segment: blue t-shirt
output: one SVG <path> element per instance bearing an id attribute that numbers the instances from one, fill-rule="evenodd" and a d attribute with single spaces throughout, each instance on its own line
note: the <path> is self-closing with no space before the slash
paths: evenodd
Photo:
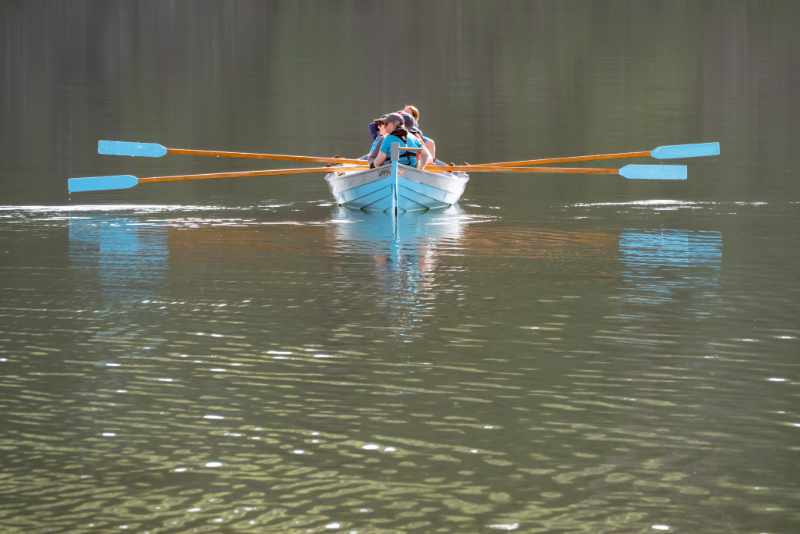
<path id="1" fill-rule="evenodd" d="M 414 135 L 410 134 L 407 137 L 407 141 L 405 144 L 400 138 L 392 134 L 384 138 L 381 146 L 381 150 L 386 156 L 388 162 L 391 157 L 391 147 L 395 144 L 417 148 L 421 148 L 423 146 Z M 404 152 L 401 148 L 399 163 L 411 166 L 416 166 L 417 162 L 416 153 L 406 152 L 403 156 Z"/>

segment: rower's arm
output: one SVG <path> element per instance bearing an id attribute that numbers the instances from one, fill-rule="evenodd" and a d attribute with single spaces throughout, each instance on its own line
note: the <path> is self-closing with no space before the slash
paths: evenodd
<path id="1" fill-rule="evenodd" d="M 436 155 L 436 148 L 435 141 L 429 138 L 423 141 L 423 143 L 428 150 L 429 150 L 431 158 L 430 161 L 435 161 Z"/>
<path id="2" fill-rule="evenodd" d="M 417 163 L 417 169 L 424 169 L 425 166 L 432 161 L 432 157 L 430 152 L 427 147 L 423 145 L 418 154 Z"/>
<path id="3" fill-rule="evenodd" d="M 385 154 L 381 151 L 380 150 L 374 161 L 374 167 L 377 167 L 383 165 L 386 160 L 386 154 Z"/>

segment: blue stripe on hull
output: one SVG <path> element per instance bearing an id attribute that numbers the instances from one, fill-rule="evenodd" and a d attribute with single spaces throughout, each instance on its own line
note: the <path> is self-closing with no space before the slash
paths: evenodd
<path id="1" fill-rule="evenodd" d="M 410 188 L 401 187 L 400 192 L 401 199 L 400 206 L 408 211 L 411 211 L 429 209 L 433 209 L 446 206 L 447 204 L 431 197 L 420 193 Z"/>
<path id="2" fill-rule="evenodd" d="M 451 204 L 448 200 L 448 192 L 430 185 L 401 178 L 400 189 L 401 194 L 426 205 L 431 205 L 438 206 Z"/>
<path id="3" fill-rule="evenodd" d="M 340 192 L 337 200 L 340 204 L 357 209 L 388 209 L 391 199 L 392 188 L 391 187 L 391 180 L 387 177 L 355 187 L 345 191 Z"/>
<path id="4" fill-rule="evenodd" d="M 348 204 L 356 206 L 360 208 L 368 206 L 380 201 L 382 199 L 391 195 L 391 186 L 385 185 L 382 187 L 377 187 L 368 191 L 361 190 L 357 191 L 347 191 L 340 195 L 339 202 L 343 204 Z"/>

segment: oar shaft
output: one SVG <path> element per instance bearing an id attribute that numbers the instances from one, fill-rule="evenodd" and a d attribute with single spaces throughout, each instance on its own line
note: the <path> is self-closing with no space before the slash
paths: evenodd
<path id="1" fill-rule="evenodd" d="M 560 157 L 542 158 L 527 160 L 498 162 L 479 164 L 489 166 L 509 166 L 540 165 L 623 159 L 642 158 L 651 157 L 655 159 L 679 159 L 714 156 L 718 156 L 720 152 L 720 143 L 715 141 L 699 143 L 660 146 L 650 150 L 617 153 Z"/>
<path id="2" fill-rule="evenodd" d="M 563 174 L 606 175 L 619 175 L 627 179 L 640 180 L 687 180 L 687 169 L 685 165 L 645 165 L 630 164 L 619 168 L 599 168 L 579 167 L 575 168 L 561 167 L 511 167 L 478 165 L 440 166 L 429 168 L 435 172 L 448 172 L 495 173 L 530 173 Z"/>
<path id="3" fill-rule="evenodd" d="M 425 169 L 435 172 L 466 172 L 489 173 L 501 172 L 510 173 L 536 173 L 559 174 L 609 174 L 613 175 L 618 174 L 619 169 L 613 168 L 594 168 L 588 167 L 584 168 L 580 167 L 575 168 L 565 167 L 514 167 L 483 164 L 479 165 L 430 166 Z"/>
<path id="4" fill-rule="evenodd" d="M 367 161 L 358 159 L 339 157 L 310 156 L 279 154 L 208 150 L 198 149 L 176 148 L 168 147 L 166 150 L 169 155 L 181 155 L 207 157 L 243 159 L 259 159 L 319 163 L 342 164 L 367 165 Z"/>
<path id="5" fill-rule="evenodd" d="M 571 163 L 595 161 L 641 158 L 651 156 L 651 150 L 640 151 L 619 153 L 588 155 L 542 158 L 527 160 L 498 162 L 490 163 L 476 164 L 477 166 L 512 167 L 531 165 L 543 165 L 563 163 Z"/>
<path id="6" fill-rule="evenodd" d="M 338 157 L 294 155 L 229 151 L 167 147 L 157 143 L 110 140 L 98 140 L 98 153 L 102 155 L 159 158 L 170 154 L 222 158 L 259 159 L 318 163 L 368 165 L 366 161 L 357 159 Z"/>
<path id="7" fill-rule="evenodd" d="M 224 172 L 200 174 L 159 176 L 141 178 L 131 175 L 124 175 L 68 178 L 68 189 L 69 193 L 92 191 L 100 191 L 128 189 L 143 183 L 178 182 L 235 178 L 342 172 L 356 172 L 365 170 L 363 166 L 339 166 L 285 169 L 276 169 Z M 536 173 L 559 174 L 618 175 L 627 179 L 642 180 L 687 180 L 686 165 L 626 165 L 620 168 L 516 167 L 468 165 L 452 166 L 431 166 L 429 170 L 442 173 L 464 171 L 482 173 Z"/>
<path id="8" fill-rule="evenodd" d="M 350 167 L 332 166 L 330 167 L 298 168 L 294 169 L 275 169 L 211 173 L 183 175 L 160 176 L 139 178 L 138 183 L 155 183 L 206 180 L 234 178 L 273 176 L 304 174 L 326 173 L 359 170 L 364 170 L 359 167 Z"/>

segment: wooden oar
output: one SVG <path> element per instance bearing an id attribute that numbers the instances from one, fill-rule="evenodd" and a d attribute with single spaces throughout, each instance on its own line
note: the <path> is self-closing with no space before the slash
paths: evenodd
<path id="1" fill-rule="evenodd" d="M 642 158 L 651 157 L 655 159 L 679 159 L 701 157 L 716 156 L 720 154 L 720 142 L 660 146 L 650 150 L 630 152 L 589 155 L 544 158 L 525 160 L 475 164 L 481 166 L 505 166 L 514 167 L 530 165 L 541 165 L 622 159 Z"/>
<path id="2" fill-rule="evenodd" d="M 223 158 L 256 159 L 339 164 L 367 165 L 367 161 L 352 158 L 277 154 L 178 148 L 166 147 L 156 143 L 130 142 L 124 141 L 98 140 L 98 154 L 137 157 L 162 157 L 168 154 Z M 494 162 L 474 164 L 476 166 L 491 166 L 514 167 L 530 165 L 538 165 L 651 157 L 655 159 L 676 159 L 715 156 L 720 154 L 720 142 L 660 146 L 651 150 L 591 155 L 542 158 L 526 160 Z"/>
<path id="3" fill-rule="evenodd" d="M 91 177 L 68 178 L 68 193 L 96 191 L 129 189 L 141 184 L 219 179 L 270 176 L 325 173 L 349 171 L 364 170 L 363 167 L 347 166 L 332 166 L 326 167 L 279 169 L 227 172 L 181 175 L 146 177 L 141 178 L 131 175 L 118 175 Z"/>
<path id="4" fill-rule="evenodd" d="M 562 167 L 515 167 L 480 165 L 429 166 L 425 169 L 434 172 L 458 172 L 481 173 L 535 173 L 556 174 L 619 175 L 627 179 L 638 180 L 687 180 L 687 165 L 662 165 L 630 164 L 619 168 L 602 168 L 578 167 L 574 168 Z"/>
<path id="5" fill-rule="evenodd" d="M 170 155 L 182 155 L 223 158 L 250 159 L 260 159 L 314 163 L 368 165 L 367 161 L 351 158 L 276 154 L 194 149 L 166 147 L 156 143 L 151 143 L 105 140 L 98 140 L 98 154 L 106 155 L 155 158 Z"/>
<path id="6" fill-rule="evenodd" d="M 305 174 L 358 171 L 364 170 L 362 166 L 332 166 L 326 167 L 260 170 L 148 177 L 141 178 L 131 175 L 118 175 L 68 178 L 68 193 L 129 189 L 141 184 L 167 182 L 192 181 L 218 179 Z M 640 180 L 687 180 L 687 167 L 683 165 L 650 165 L 630 164 L 620 168 L 576 168 L 554 167 L 511 167 L 475 165 L 429 166 L 428 170 L 435 172 L 509 173 L 539 173 L 554 174 L 619 175 L 627 179 Z"/>

